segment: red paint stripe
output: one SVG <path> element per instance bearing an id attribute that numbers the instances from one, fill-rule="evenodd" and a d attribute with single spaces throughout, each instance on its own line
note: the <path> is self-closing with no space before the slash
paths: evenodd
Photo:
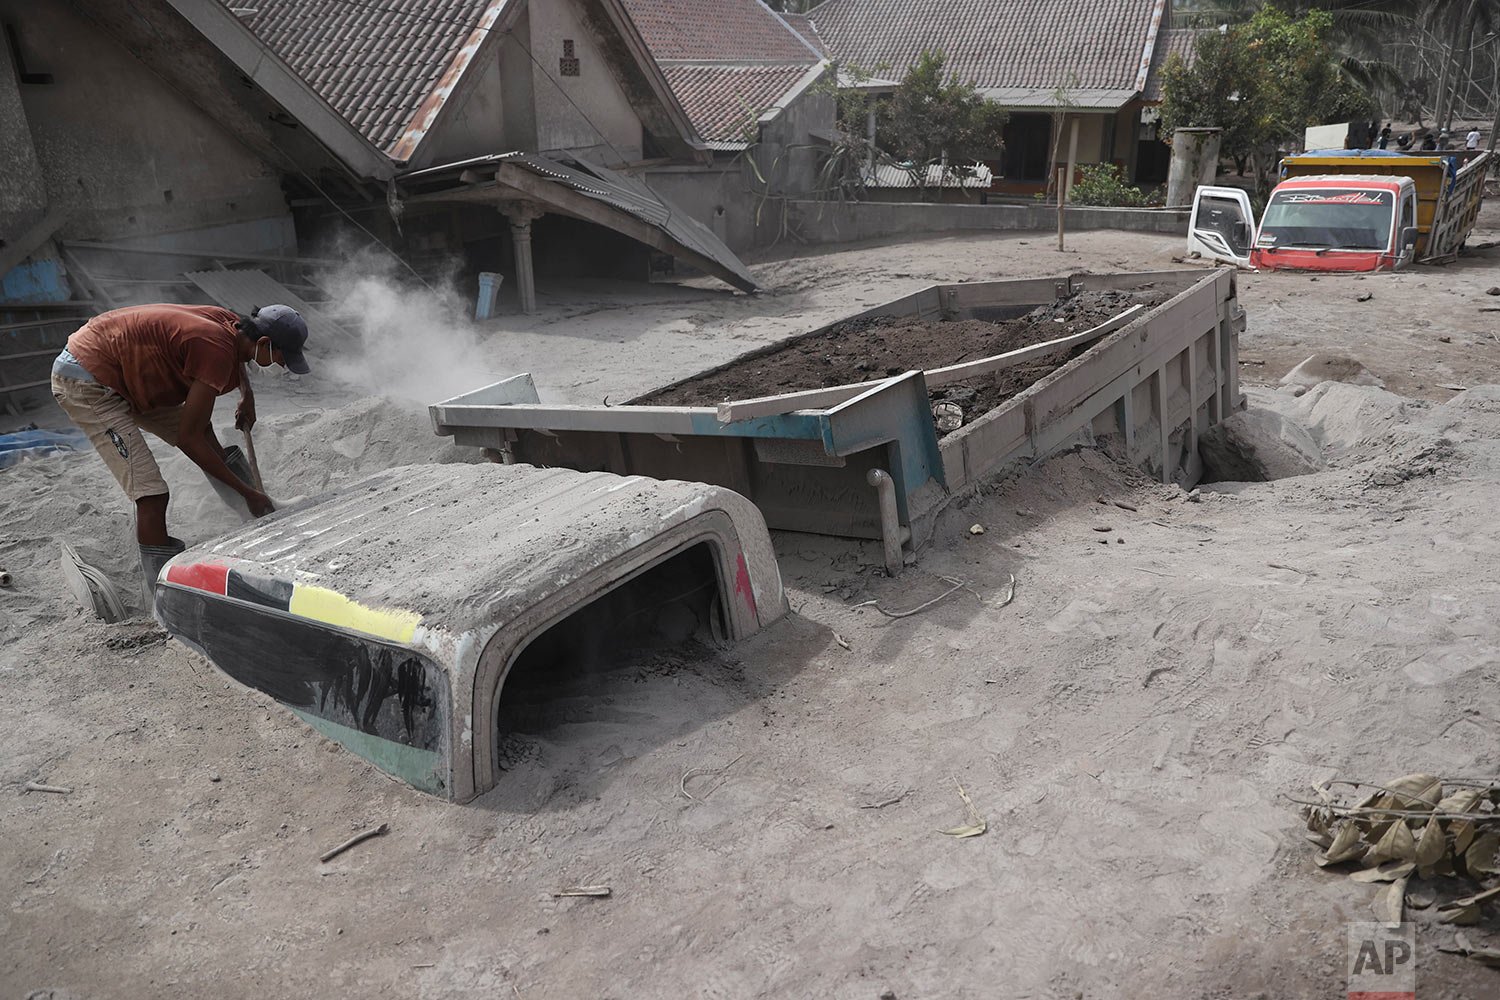
<path id="1" fill-rule="evenodd" d="M 229 567 L 218 564 L 187 564 L 168 567 L 166 579 L 169 582 L 220 595 L 226 595 Z"/>
<path id="2" fill-rule="evenodd" d="M 735 590 L 737 594 L 742 596 L 751 613 L 758 618 L 758 611 L 746 562 L 742 552 L 737 554 L 737 572 L 735 584 Z"/>

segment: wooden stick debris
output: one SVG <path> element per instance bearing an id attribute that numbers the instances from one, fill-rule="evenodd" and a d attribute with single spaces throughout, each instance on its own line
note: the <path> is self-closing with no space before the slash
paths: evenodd
<path id="1" fill-rule="evenodd" d="M 876 802 L 861 804 L 859 809 L 877 810 L 893 804 L 900 803 L 910 793 L 910 789 L 905 789 L 896 796 Z"/>
<path id="2" fill-rule="evenodd" d="M 326 862 L 362 842 L 384 834 L 388 831 L 388 823 L 382 822 L 377 826 L 360 832 L 321 855 L 318 861 Z"/>
<path id="3" fill-rule="evenodd" d="M 610 897 L 613 889 L 607 885 L 589 885 L 568 887 L 551 893 L 554 898 L 571 897 L 582 897 L 605 898 Z"/>
<path id="4" fill-rule="evenodd" d="M 39 792 L 61 794 L 71 794 L 73 789 L 69 787 L 58 786 L 32 781 L 28 781 L 22 790 L 25 792 Z"/>

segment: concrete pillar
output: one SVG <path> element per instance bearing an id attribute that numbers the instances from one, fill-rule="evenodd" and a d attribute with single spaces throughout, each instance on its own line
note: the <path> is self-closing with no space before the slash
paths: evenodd
<path id="1" fill-rule="evenodd" d="M 1074 184 L 1076 169 L 1080 124 L 1080 116 L 1074 114 L 1072 118 L 1069 142 L 1068 157 L 1065 191 L 1062 196 L 1062 200 L 1070 201 L 1072 188 Z"/>
<path id="2" fill-rule="evenodd" d="M 1216 179 L 1221 141 L 1221 130 L 1217 128 L 1182 128 L 1173 132 L 1166 201 L 1167 208 L 1191 206 L 1195 192 L 1200 185 L 1212 185 Z"/>
<path id="3" fill-rule="evenodd" d="M 538 206 L 525 202 L 509 203 L 504 210 L 510 224 L 515 262 L 515 281 L 521 312 L 528 315 L 536 313 L 536 301 L 531 239 L 531 223 L 544 214 Z"/>

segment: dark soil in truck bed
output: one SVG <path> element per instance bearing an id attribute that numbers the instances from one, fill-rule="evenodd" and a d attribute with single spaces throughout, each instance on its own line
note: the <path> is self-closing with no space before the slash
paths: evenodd
<path id="1" fill-rule="evenodd" d="M 927 370 L 980 359 L 1076 333 L 1101 324 L 1135 304 L 1158 305 L 1169 297 L 1165 292 L 1088 291 L 1038 307 L 1021 318 L 997 322 L 978 320 L 929 321 L 906 317 L 862 317 L 838 323 L 822 333 L 791 342 L 774 351 L 743 359 L 726 367 L 631 401 L 640 404 L 709 406 L 723 402 L 880 379 L 915 369 Z M 1025 364 L 930 390 L 933 403 L 949 401 L 961 407 L 964 423 L 1000 405 L 1092 345 L 1052 353 Z"/>

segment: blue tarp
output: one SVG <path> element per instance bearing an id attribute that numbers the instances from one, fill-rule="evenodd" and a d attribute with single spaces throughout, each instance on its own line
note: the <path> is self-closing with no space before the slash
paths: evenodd
<path id="1" fill-rule="evenodd" d="M 85 450 L 90 446 L 87 436 L 81 430 L 73 429 L 58 431 L 30 429 L 13 433 L 0 435 L 0 469 L 4 469 L 29 459 L 34 459 Z"/>

